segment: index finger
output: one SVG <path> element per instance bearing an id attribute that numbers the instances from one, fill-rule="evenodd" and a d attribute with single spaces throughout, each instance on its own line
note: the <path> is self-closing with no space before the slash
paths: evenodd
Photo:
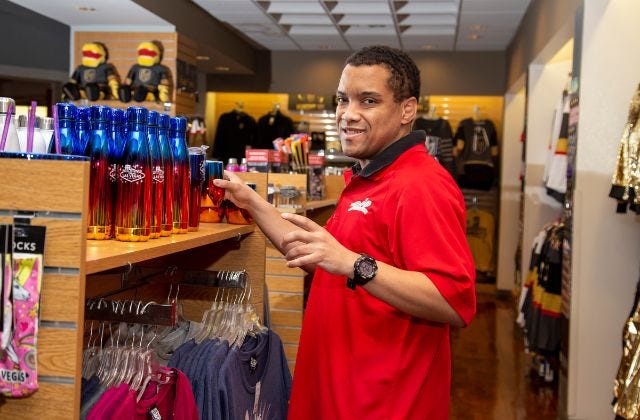
<path id="1" fill-rule="evenodd" d="M 289 221 L 295 225 L 307 231 L 311 232 L 316 231 L 322 229 L 322 227 L 314 222 L 310 219 L 306 217 L 292 213 L 282 213 L 282 218 Z"/>

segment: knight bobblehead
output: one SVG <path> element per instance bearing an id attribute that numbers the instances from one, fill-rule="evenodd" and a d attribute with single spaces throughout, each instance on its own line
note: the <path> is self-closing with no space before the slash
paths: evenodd
<path id="1" fill-rule="evenodd" d="M 168 67 L 161 64 L 163 49 L 162 44 L 156 40 L 150 42 L 143 42 L 138 45 L 137 52 L 138 53 L 137 64 L 133 65 L 129 71 L 124 83 L 120 88 L 119 93 L 119 99 L 123 102 L 128 102 L 132 99 L 138 102 L 147 101 L 171 102 L 171 73 Z"/>
<path id="2" fill-rule="evenodd" d="M 120 78 L 116 69 L 112 64 L 107 62 L 108 58 L 108 51 L 105 45 L 99 42 L 86 43 L 82 47 L 82 56 L 81 65 L 76 68 L 68 82 L 63 87 L 64 96 L 66 100 L 76 100 L 85 98 L 91 101 L 106 99 L 117 98 L 120 82 Z"/>

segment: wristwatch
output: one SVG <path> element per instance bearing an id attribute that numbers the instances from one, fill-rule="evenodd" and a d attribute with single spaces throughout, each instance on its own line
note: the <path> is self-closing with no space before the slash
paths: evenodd
<path id="1" fill-rule="evenodd" d="M 356 285 L 363 286 L 373 279 L 376 276 L 378 268 L 375 259 L 365 254 L 363 254 L 354 262 L 354 274 L 353 278 L 347 278 L 347 287 L 351 289 L 355 290 Z"/>

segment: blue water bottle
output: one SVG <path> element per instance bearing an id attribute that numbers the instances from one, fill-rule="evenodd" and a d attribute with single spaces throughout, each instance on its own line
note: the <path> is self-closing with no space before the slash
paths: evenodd
<path id="1" fill-rule="evenodd" d="M 159 113 L 155 111 L 150 111 L 148 117 L 148 139 L 151 159 L 152 177 L 152 214 L 150 239 L 155 239 L 161 237 L 162 225 L 162 219 L 164 199 L 164 187 L 165 181 L 164 168 L 158 135 Z"/>
<path id="2" fill-rule="evenodd" d="M 109 177 L 109 145 L 111 138 L 111 108 L 103 106 L 91 106 L 90 111 L 90 129 L 84 155 L 91 158 L 90 170 L 89 203 L 87 239 L 105 240 L 111 238 L 112 230 L 112 213 L 113 209 L 111 181 Z"/>
<path id="3" fill-rule="evenodd" d="M 86 147 L 87 143 L 89 139 L 91 127 L 90 126 L 90 118 L 91 108 L 78 108 L 76 123 L 76 136 L 78 140 L 78 150 L 75 150 L 76 154 L 84 154 Z"/>
<path id="4" fill-rule="evenodd" d="M 173 159 L 168 136 L 169 123 L 170 119 L 169 115 L 164 114 L 160 114 L 158 126 L 158 142 L 160 147 L 163 164 L 165 183 L 164 181 L 163 208 L 161 230 L 161 236 L 171 236 L 173 229 Z"/>
<path id="5" fill-rule="evenodd" d="M 76 154 L 82 154 L 83 149 L 81 149 L 76 135 L 76 127 L 77 109 L 75 105 L 70 103 L 57 103 L 56 106 L 58 121 L 58 130 L 61 154 L 69 155 Z M 49 153 L 56 154 L 55 141 L 52 141 L 50 145 Z"/>
<path id="6" fill-rule="evenodd" d="M 190 165 L 188 151 L 186 141 L 186 134 L 187 120 L 183 117 L 172 117 L 170 121 L 169 140 L 173 158 L 173 233 L 183 234 L 188 232 L 189 210 L 190 170 Z"/>
<path id="7" fill-rule="evenodd" d="M 151 163 L 147 131 L 148 111 L 141 107 L 129 107 L 126 112 L 128 129 L 123 156 L 118 172 L 118 198 L 116 204 L 116 240 L 136 242 L 149 240 L 151 224 L 152 186 Z"/>

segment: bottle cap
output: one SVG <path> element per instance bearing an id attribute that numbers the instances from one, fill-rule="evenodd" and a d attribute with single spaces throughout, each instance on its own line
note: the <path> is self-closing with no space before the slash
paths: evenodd
<path id="1" fill-rule="evenodd" d="M 54 128 L 54 119 L 49 117 L 42 117 L 41 119 L 41 123 L 40 128 L 44 130 L 53 130 Z"/>
<path id="2" fill-rule="evenodd" d="M 170 130 L 180 132 L 185 132 L 186 130 L 187 125 L 187 121 L 185 117 L 173 117 L 171 118 L 170 119 Z"/>
<path id="3" fill-rule="evenodd" d="M 158 127 L 168 129 L 169 127 L 169 122 L 170 118 L 169 115 L 165 114 L 160 114 L 159 117 Z"/>
<path id="4" fill-rule="evenodd" d="M 75 119 L 78 115 L 78 110 L 76 106 L 71 103 L 57 103 L 56 106 L 58 118 L 60 120 L 71 120 Z"/>
<path id="5" fill-rule="evenodd" d="M 7 113 L 10 105 L 13 105 L 13 113 L 15 116 L 15 103 L 14 99 L 6 97 L 0 97 L 0 113 Z"/>
<path id="6" fill-rule="evenodd" d="M 228 164 L 230 165 L 235 164 L 233 165 L 237 165 L 237 163 L 238 163 L 236 158 L 229 158 L 228 160 Z"/>
<path id="7" fill-rule="evenodd" d="M 42 117 L 38 116 L 34 117 L 36 118 L 35 124 L 35 128 L 41 129 L 42 127 Z"/>
<path id="8" fill-rule="evenodd" d="M 125 111 L 121 109 L 114 108 L 113 110 L 112 108 L 112 123 L 115 124 L 123 124 L 125 120 Z"/>
<path id="9" fill-rule="evenodd" d="M 148 111 L 146 108 L 133 106 L 127 109 L 126 113 L 127 117 L 127 121 L 130 123 L 142 123 L 147 124 L 148 118 Z"/>
<path id="10" fill-rule="evenodd" d="M 112 111 L 110 107 L 104 106 L 99 106 L 95 105 L 90 107 L 90 119 L 93 121 L 111 121 L 112 117 Z"/>
<path id="11" fill-rule="evenodd" d="M 19 115 L 18 118 L 18 128 L 27 127 L 28 120 L 26 115 Z"/>
<path id="12" fill-rule="evenodd" d="M 149 111 L 148 116 L 148 125 L 151 126 L 156 126 L 158 125 L 159 117 L 159 113 L 156 111 Z"/>

